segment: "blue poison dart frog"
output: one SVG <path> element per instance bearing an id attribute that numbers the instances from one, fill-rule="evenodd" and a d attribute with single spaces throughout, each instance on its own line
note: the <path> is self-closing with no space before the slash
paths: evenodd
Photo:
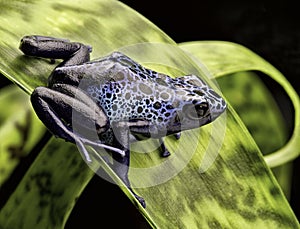
<path id="1" fill-rule="evenodd" d="M 72 42 L 68 40 L 44 36 L 26 36 L 21 39 L 20 48 L 25 55 L 52 59 L 64 59 L 61 63 L 55 68 L 49 77 L 47 87 L 36 87 L 31 96 L 31 101 L 34 109 L 39 118 L 54 135 L 69 142 L 76 143 L 83 154 L 87 162 L 92 161 L 84 145 L 89 145 L 96 148 L 103 148 L 111 152 L 114 163 L 110 166 L 132 192 L 144 208 L 146 200 L 134 193 L 130 185 L 128 174 L 130 159 L 130 143 L 132 139 L 141 140 L 151 137 L 159 139 L 161 146 L 161 156 L 166 157 L 170 155 L 161 138 L 167 135 L 175 135 L 178 139 L 181 131 L 197 128 L 211 122 L 223 113 L 226 108 L 226 103 L 213 89 L 195 75 L 188 75 L 176 78 L 172 78 L 164 74 L 153 71 L 142 66 L 127 56 L 119 52 L 114 52 L 107 56 L 90 62 L 91 47 L 77 42 Z M 91 139 L 88 135 L 89 130 L 97 131 L 97 139 Z M 73 127 L 74 123 L 84 129 L 83 133 L 76 132 Z M 78 118 L 72 121 L 72 115 L 75 111 Z"/>

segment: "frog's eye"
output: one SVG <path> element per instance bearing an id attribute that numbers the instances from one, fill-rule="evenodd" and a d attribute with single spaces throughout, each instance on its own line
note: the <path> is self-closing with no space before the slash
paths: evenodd
<path id="1" fill-rule="evenodd" d="M 207 116 L 209 112 L 209 107 L 207 102 L 203 102 L 198 104 L 188 106 L 186 110 L 185 109 L 185 114 L 186 114 L 188 118 L 193 119 L 200 119 Z"/>

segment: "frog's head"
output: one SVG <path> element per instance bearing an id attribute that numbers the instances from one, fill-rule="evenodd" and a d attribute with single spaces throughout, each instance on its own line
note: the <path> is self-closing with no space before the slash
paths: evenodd
<path id="1" fill-rule="evenodd" d="M 175 112 L 170 123 L 172 131 L 177 132 L 180 127 L 180 131 L 185 130 L 196 128 L 202 126 L 211 122 L 221 115 L 226 109 L 226 104 L 223 98 L 219 95 L 210 87 L 203 81 L 197 77 L 193 75 L 176 78 L 173 82 L 175 88 L 175 99 L 173 102 L 173 107 L 176 107 Z"/>

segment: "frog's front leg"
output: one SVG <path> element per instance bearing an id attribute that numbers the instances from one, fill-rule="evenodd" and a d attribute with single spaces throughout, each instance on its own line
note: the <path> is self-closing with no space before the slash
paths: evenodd
<path id="1" fill-rule="evenodd" d="M 171 155 L 164 143 L 163 138 L 159 138 L 160 149 L 161 153 L 160 151 L 161 155 L 161 157 L 167 157 Z"/>
<path id="2" fill-rule="evenodd" d="M 165 145 L 163 138 L 159 138 L 160 147 L 161 149 L 160 148 L 161 152 L 161 157 L 167 157 L 171 155 L 171 154 Z M 173 134 L 173 135 L 177 141 L 178 140 L 179 140 L 181 135 L 180 131 L 179 133 Z"/>
<path id="3" fill-rule="evenodd" d="M 77 143 L 81 152 L 83 153 L 87 161 L 91 161 L 90 157 L 84 145 L 85 144 L 92 145 L 90 146 L 104 148 L 112 151 L 118 154 L 125 155 L 124 151 L 120 150 L 120 149 L 103 144 L 95 139 L 91 140 L 85 136 L 81 135 L 81 133 L 77 133 L 71 128 L 74 121 L 78 127 L 79 125 L 83 128 L 89 128 L 95 130 L 99 133 L 103 132 L 108 129 L 109 126 L 107 117 L 99 106 L 91 99 L 86 95 L 75 87 L 68 85 L 56 84 L 51 88 L 41 87 L 37 87 L 31 95 L 31 101 L 34 109 L 39 118 L 54 135 L 72 143 Z M 72 120 L 72 112 L 78 113 L 78 120 Z M 76 99 L 80 97 L 80 100 Z"/>

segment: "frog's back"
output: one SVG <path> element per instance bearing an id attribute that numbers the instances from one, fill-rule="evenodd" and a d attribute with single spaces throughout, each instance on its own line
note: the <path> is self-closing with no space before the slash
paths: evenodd
<path id="1" fill-rule="evenodd" d="M 103 109 L 111 122 L 123 120 L 134 120 L 138 119 L 145 120 L 160 128 L 167 126 L 172 119 L 176 118 L 177 111 L 181 112 L 185 105 L 197 106 L 195 104 L 209 103 L 209 109 L 213 115 L 218 116 L 220 112 L 224 110 L 225 102 L 204 82 L 197 77 L 193 75 L 184 76 L 174 79 L 168 76 L 145 68 L 126 56 L 120 53 L 112 53 L 111 55 L 99 60 L 93 62 L 87 63 L 93 65 L 95 69 L 90 73 L 97 77 L 88 84 L 86 91 Z M 205 112 L 201 113 L 199 111 L 199 116 L 202 116 L 206 123 L 211 120 L 208 116 L 204 118 Z M 96 80 L 99 76 L 102 80 Z"/>
<path id="2" fill-rule="evenodd" d="M 98 63 L 111 64 L 109 70 L 105 73 L 108 78 L 105 82 L 101 83 L 99 82 L 90 85 L 87 89 L 88 94 L 102 107 L 111 122 L 123 120 L 145 120 L 154 125 L 160 128 L 166 126 L 170 119 L 175 116 L 176 110 L 182 102 L 176 98 L 176 88 L 175 84 L 177 81 L 168 76 L 145 68 L 128 57 L 120 53 L 114 53 L 109 56 L 98 61 Z"/>
<path id="3" fill-rule="evenodd" d="M 113 81 L 117 82 L 123 80 L 124 77 L 128 75 L 128 81 L 137 81 L 141 79 L 150 81 L 154 79 L 158 73 L 145 68 L 127 56 L 119 52 L 113 52 L 113 53 L 103 58 L 95 60 L 79 65 L 57 68 L 57 70 L 61 69 L 65 72 L 76 72 L 77 75 L 80 75 L 80 78 L 86 82 L 82 82 L 82 87 L 88 84 L 104 84 L 109 83 Z"/>
<path id="4" fill-rule="evenodd" d="M 109 55 L 103 58 L 87 63 L 87 64 L 91 63 L 89 64 L 95 65 L 95 72 L 101 72 L 110 73 L 109 75 L 112 79 L 116 81 L 120 80 L 120 79 L 117 73 L 121 71 L 128 72 L 130 71 L 132 74 L 130 75 L 134 75 L 134 79 L 133 79 L 129 77 L 128 80 L 135 80 L 133 81 L 142 80 L 149 80 L 151 81 L 156 78 L 158 73 L 154 71 L 148 69 L 139 64 L 127 56 L 122 53 L 118 52 L 114 52 Z"/>

